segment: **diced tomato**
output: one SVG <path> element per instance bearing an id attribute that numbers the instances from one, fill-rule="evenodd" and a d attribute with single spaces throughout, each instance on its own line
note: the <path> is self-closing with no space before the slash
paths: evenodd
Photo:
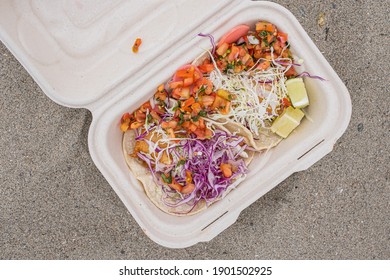
<path id="1" fill-rule="evenodd" d="M 191 132 L 195 132 L 195 129 L 196 131 L 198 127 L 193 123 L 190 123 L 188 127 L 188 128 Z"/>
<path id="2" fill-rule="evenodd" d="M 250 62 L 251 60 L 253 63 L 253 60 L 250 54 L 247 53 L 246 56 L 245 54 L 241 60 L 244 65 L 248 65 Z"/>
<path id="3" fill-rule="evenodd" d="M 162 92 L 163 92 L 165 88 L 164 84 L 160 84 L 157 89 L 157 91 Z"/>
<path id="4" fill-rule="evenodd" d="M 191 107 L 192 111 L 194 116 L 198 115 L 199 113 L 202 109 L 201 105 L 199 105 L 201 104 L 197 102 L 191 105 Z"/>
<path id="5" fill-rule="evenodd" d="M 126 132 L 128 129 L 130 125 L 130 119 L 126 119 L 120 126 L 120 128 L 122 132 Z"/>
<path id="6" fill-rule="evenodd" d="M 215 109 L 219 110 L 221 114 L 228 114 L 230 110 L 230 105 L 231 103 L 225 99 L 218 95 L 217 95 L 211 107 L 213 109 Z"/>
<path id="7" fill-rule="evenodd" d="M 276 41 L 273 46 L 275 52 L 278 56 L 280 55 L 282 51 L 284 46 L 281 45 L 283 44 L 279 41 Z"/>
<path id="8" fill-rule="evenodd" d="M 191 124 L 191 122 L 189 121 L 185 121 L 180 125 L 184 128 L 189 129 L 189 127 Z"/>
<path id="9" fill-rule="evenodd" d="M 156 92 L 154 96 L 155 98 L 160 100 L 163 101 L 167 98 L 167 92 L 165 91 L 159 91 L 157 92 Z"/>
<path id="10" fill-rule="evenodd" d="M 185 78 L 183 82 L 183 86 L 186 87 L 192 85 L 194 81 L 194 78 L 192 77 L 188 78 Z"/>
<path id="11" fill-rule="evenodd" d="M 278 32 L 277 35 L 278 40 L 283 44 L 285 44 L 288 40 L 288 34 L 286 33 Z"/>
<path id="12" fill-rule="evenodd" d="M 260 63 L 259 63 L 257 67 L 256 68 L 263 70 L 265 70 L 269 68 L 270 66 L 270 61 L 264 61 Z"/>
<path id="13" fill-rule="evenodd" d="M 187 183 L 191 183 L 192 181 L 192 175 L 191 171 L 187 170 L 185 171 L 186 175 L 186 181 Z"/>
<path id="14" fill-rule="evenodd" d="M 253 56 L 256 60 L 257 59 L 261 58 L 262 54 L 262 50 L 261 49 L 259 50 L 254 50 Z"/>
<path id="15" fill-rule="evenodd" d="M 190 106 L 195 103 L 195 101 L 194 97 L 190 97 L 190 98 L 186 100 L 182 103 L 181 108 L 185 108 Z"/>
<path id="16" fill-rule="evenodd" d="M 133 52 L 136 53 L 138 52 L 139 48 L 139 47 L 142 43 L 142 42 L 141 38 L 137 38 L 134 43 L 132 49 Z"/>
<path id="17" fill-rule="evenodd" d="M 216 63 L 218 68 L 222 70 L 226 69 L 227 65 L 228 62 L 224 59 L 220 60 L 217 60 Z"/>
<path id="18" fill-rule="evenodd" d="M 172 92 L 171 94 L 173 98 L 178 99 L 180 99 L 180 88 L 175 88 Z M 178 112 L 178 111 L 179 110 L 175 111 Z"/>
<path id="19" fill-rule="evenodd" d="M 172 120 L 168 122 L 169 127 L 174 129 L 175 128 L 177 127 L 178 123 L 176 120 Z"/>
<path id="20" fill-rule="evenodd" d="M 175 76 L 179 78 L 188 78 L 193 77 L 194 71 L 194 66 L 190 66 L 190 67 L 184 69 L 180 69 L 176 71 Z"/>
<path id="21" fill-rule="evenodd" d="M 188 184 L 182 188 L 181 193 L 184 194 L 189 194 L 193 192 L 195 188 L 195 185 L 193 183 L 189 183 L 191 184 Z"/>
<path id="22" fill-rule="evenodd" d="M 230 110 L 230 106 L 231 102 L 226 102 L 225 106 L 223 107 L 225 108 L 220 109 L 220 113 L 224 115 L 228 114 Z"/>
<path id="23" fill-rule="evenodd" d="M 163 121 L 161 124 L 161 127 L 164 129 L 172 128 L 176 128 L 178 123 L 177 121 L 173 120 L 172 120 L 168 122 Z"/>
<path id="24" fill-rule="evenodd" d="M 203 129 L 206 128 L 205 124 L 204 119 L 201 118 L 198 120 L 199 124 L 199 128 Z"/>
<path id="25" fill-rule="evenodd" d="M 185 78 L 193 78 L 195 82 L 198 79 L 203 77 L 202 73 L 198 68 L 197 66 L 190 64 L 188 64 L 181 67 L 177 70 L 176 71 L 172 79 L 173 82 L 180 81 L 181 81 Z"/>
<path id="26" fill-rule="evenodd" d="M 262 31 L 266 31 L 272 33 L 270 34 L 275 34 L 273 33 L 277 32 L 276 26 L 268 22 L 262 21 L 256 23 L 256 30 L 257 32 Z"/>
<path id="27" fill-rule="evenodd" d="M 290 107 L 292 105 L 289 99 L 287 98 L 283 98 L 282 101 L 283 106 L 286 107 Z"/>
<path id="28" fill-rule="evenodd" d="M 223 163 L 220 166 L 220 168 L 222 172 L 224 177 L 226 178 L 230 178 L 232 175 L 232 168 L 231 164 Z"/>
<path id="29" fill-rule="evenodd" d="M 126 113 L 122 115 L 121 122 L 123 122 L 127 120 L 128 119 L 130 119 L 130 113 Z"/>
<path id="30" fill-rule="evenodd" d="M 141 122 L 145 121 L 146 118 L 146 114 L 144 113 L 140 110 L 139 110 L 137 111 L 136 111 L 135 115 L 135 119 L 139 122 Z"/>
<path id="31" fill-rule="evenodd" d="M 175 81 L 177 82 L 173 82 L 169 83 L 169 87 L 172 89 L 175 89 L 179 87 L 183 87 L 183 83 L 184 85 L 183 81 Z"/>
<path id="32" fill-rule="evenodd" d="M 181 87 L 180 96 L 184 99 L 188 99 L 190 96 L 190 88 L 188 87 L 183 87 L 182 89 Z"/>
<path id="33" fill-rule="evenodd" d="M 222 44 L 217 48 L 216 53 L 221 56 L 225 54 L 229 47 L 229 44 L 228 43 L 224 43 Z"/>
<path id="34" fill-rule="evenodd" d="M 225 106 L 227 102 L 228 101 L 218 95 L 215 98 L 215 99 L 211 107 L 213 109 L 219 109 L 221 107 L 225 107 Z"/>
<path id="35" fill-rule="evenodd" d="M 238 45 L 239 51 L 239 55 L 241 58 L 247 54 L 247 52 L 243 47 L 239 46 Z"/>
<path id="36" fill-rule="evenodd" d="M 176 99 L 188 99 L 190 96 L 190 88 L 188 87 L 184 87 L 180 88 L 175 88 L 172 92 L 172 97 L 174 97 Z"/>
<path id="37" fill-rule="evenodd" d="M 159 105 L 155 105 L 155 106 L 152 110 L 156 112 L 157 114 L 161 115 L 165 113 L 164 109 L 165 108 Z"/>
<path id="38" fill-rule="evenodd" d="M 294 67 L 292 65 L 289 70 L 285 73 L 286 77 L 294 77 L 298 74 L 297 73 Z"/>
<path id="39" fill-rule="evenodd" d="M 193 130 L 194 134 L 198 137 L 196 138 L 203 139 L 205 138 L 205 130 L 198 128 L 194 131 Z"/>
<path id="40" fill-rule="evenodd" d="M 182 192 L 183 186 L 176 182 L 174 178 L 172 178 L 172 183 L 167 185 L 169 186 L 173 189 L 177 190 L 178 192 Z"/>
<path id="41" fill-rule="evenodd" d="M 216 97 L 211 95 L 201 96 L 201 101 L 200 101 L 203 105 L 205 107 L 211 106 L 214 102 L 215 98 Z"/>
<path id="42" fill-rule="evenodd" d="M 135 122 L 131 123 L 130 127 L 131 129 L 135 129 L 140 127 L 145 123 L 139 122 Z"/>
<path id="43" fill-rule="evenodd" d="M 205 131 L 205 138 L 211 138 L 213 135 L 213 133 L 210 129 L 206 128 Z"/>
<path id="44" fill-rule="evenodd" d="M 236 46 L 234 44 L 231 48 L 231 52 L 229 53 L 228 60 L 230 61 L 234 61 L 237 57 L 239 53 L 239 48 Z"/>
<path id="45" fill-rule="evenodd" d="M 201 78 L 202 78 L 201 72 L 199 68 L 198 67 L 199 71 L 194 71 L 193 78 L 193 82 L 194 82 L 200 79 Z"/>
<path id="46" fill-rule="evenodd" d="M 181 111 L 183 111 L 187 113 L 191 113 L 191 108 L 189 107 L 184 107 L 186 108 L 181 108 Z"/>
<path id="47" fill-rule="evenodd" d="M 164 130 L 165 129 L 169 128 L 169 126 L 168 122 L 163 121 L 161 124 L 161 126 Z"/>
<path id="48" fill-rule="evenodd" d="M 211 64 L 205 64 L 198 66 L 199 70 L 203 73 L 209 73 L 213 71 L 214 69 L 214 65 L 210 63 Z"/>
<path id="49" fill-rule="evenodd" d="M 267 41 L 269 45 L 275 40 L 275 37 L 273 35 L 269 34 L 268 34 L 266 38 Z"/>
<path id="50" fill-rule="evenodd" d="M 194 93 L 195 92 L 199 91 L 202 87 L 205 88 L 204 93 L 208 95 L 211 94 L 211 93 L 213 89 L 213 84 L 210 79 L 204 78 L 200 78 L 196 83 L 193 89 Z"/>
<path id="51" fill-rule="evenodd" d="M 152 117 L 154 119 L 158 121 L 162 120 L 161 119 L 161 118 L 155 111 L 151 111 L 150 114 Z"/>
<path id="52" fill-rule="evenodd" d="M 140 110 L 141 112 L 145 112 L 149 109 L 150 110 L 152 109 L 151 105 L 149 101 L 145 102 L 142 106 L 141 104 Z"/>

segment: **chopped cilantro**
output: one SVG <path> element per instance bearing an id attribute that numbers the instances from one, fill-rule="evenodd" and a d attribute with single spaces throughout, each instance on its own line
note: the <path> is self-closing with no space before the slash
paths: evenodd
<path id="1" fill-rule="evenodd" d="M 170 174 L 168 178 L 163 172 L 161 175 L 161 176 L 164 182 L 170 184 L 172 183 L 172 178 Z"/>
<path id="2" fill-rule="evenodd" d="M 178 100 L 177 105 L 172 108 L 173 111 L 175 111 L 181 107 L 181 102 L 182 101 Z"/>
<path id="3" fill-rule="evenodd" d="M 207 88 L 203 85 L 202 85 L 197 92 L 197 94 L 204 92 L 206 89 Z"/>
<path id="4" fill-rule="evenodd" d="M 264 37 L 268 35 L 269 34 L 271 33 L 265 30 L 263 30 L 259 32 L 259 36 Z"/>
<path id="5" fill-rule="evenodd" d="M 177 166 L 184 165 L 186 162 L 186 160 L 184 159 L 182 159 L 178 162 Z"/>
<path id="6" fill-rule="evenodd" d="M 199 116 L 194 116 L 193 115 L 192 120 L 196 122 L 197 121 L 199 120 Z"/>
<path id="7" fill-rule="evenodd" d="M 233 61 L 232 63 L 228 63 L 227 66 L 227 68 L 225 69 L 229 70 L 233 70 L 235 66 Z"/>
<path id="8" fill-rule="evenodd" d="M 263 38 L 263 41 L 266 47 L 270 46 L 269 45 L 268 40 L 267 42 L 267 38 Z"/>
<path id="9" fill-rule="evenodd" d="M 203 110 L 202 110 L 197 114 L 202 117 L 206 117 L 207 116 L 207 112 Z"/>
<path id="10" fill-rule="evenodd" d="M 177 123 L 180 125 L 182 125 L 183 124 L 185 120 L 184 119 L 184 113 L 180 113 L 179 117 L 180 119 L 181 120 Z"/>

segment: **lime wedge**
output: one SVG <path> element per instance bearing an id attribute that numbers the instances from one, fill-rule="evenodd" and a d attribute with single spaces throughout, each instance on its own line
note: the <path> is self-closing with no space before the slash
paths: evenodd
<path id="1" fill-rule="evenodd" d="M 286 108 L 281 115 L 276 118 L 271 127 L 271 132 L 275 133 L 284 138 L 285 138 L 299 125 L 301 121 L 304 116 L 304 114 L 300 109 L 291 107 Z"/>
<path id="2" fill-rule="evenodd" d="M 304 82 L 302 78 L 294 78 L 286 81 L 285 83 L 287 90 L 288 95 L 290 98 L 292 105 L 296 108 L 303 108 L 309 105 L 309 101 L 307 93 Z"/>

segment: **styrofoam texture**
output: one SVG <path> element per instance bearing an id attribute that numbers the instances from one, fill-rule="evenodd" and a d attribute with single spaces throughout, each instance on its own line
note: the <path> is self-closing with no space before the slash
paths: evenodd
<path id="1" fill-rule="evenodd" d="M 240 212 L 294 172 L 306 169 L 332 150 L 334 142 L 342 135 L 348 125 L 351 113 L 351 105 L 348 91 L 334 71 L 310 39 L 294 16 L 287 10 L 279 5 L 268 2 L 236 1 L 225 1 L 225 8 L 211 8 L 207 1 L 213 16 L 202 17 L 200 11 L 193 17 L 198 19 L 195 24 L 181 25 L 182 40 L 176 43 L 178 37 L 170 33 L 158 38 L 165 38 L 170 48 L 160 46 L 138 54 L 136 68 L 122 72 L 113 70 L 106 72 L 113 84 L 102 89 L 98 81 L 99 75 L 93 76 L 97 84 L 86 84 L 92 91 L 84 98 L 69 92 L 69 87 L 52 88 L 51 79 L 59 79 L 59 73 L 48 75 L 47 70 L 20 46 L 20 41 L 15 40 L 10 32 L 1 32 L 2 39 L 35 79 L 49 97 L 61 104 L 77 107 L 88 107 L 93 112 L 93 120 L 89 133 L 89 149 L 94 162 L 129 210 L 146 234 L 154 241 L 164 246 L 178 248 L 190 246 L 198 242 L 210 240 L 236 221 Z M 293 53 L 305 60 L 304 66 L 298 71 L 307 71 L 326 78 L 327 82 L 309 79 L 305 79 L 311 104 L 306 110 L 307 116 L 299 127 L 285 140 L 265 154 L 259 155 L 249 167 L 250 171 L 246 180 L 224 198 L 206 210 L 193 216 L 177 217 L 165 213 L 156 208 L 145 195 L 142 187 L 129 171 L 124 160 L 121 148 L 122 135 L 119 129 L 119 117 L 126 111 L 132 111 L 152 96 L 157 85 L 168 80 L 178 67 L 189 62 L 210 46 L 208 40 L 195 36 L 198 32 L 211 33 L 217 38 L 236 25 L 244 23 L 253 25 L 259 19 L 271 21 L 283 31 L 288 33 Z M 97 21 L 90 18 L 83 19 L 70 10 L 67 16 L 72 17 L 74 22 L 83 27 L 94 25 Z M 114 40 L 106 45 L 99 42 L 97 52 L 101 49 L 115 50 L 121 46 L 122 40 Z M 124 54 L 118 53 L 112 56 L 115 62 L 132 56 L 129 50 L 132 46 L 126 45 Z M 174 7 L 182 12 L 194 10 L 190 3 L 180 5 L 178 0 Z M 76 79 L 70 86 L 80 93 L 80 87 L 85 84 Z M 90 50 L 88 44 L 79 50 L 79 56 L 87 55 Z M 162 24 L 152 28 L 163 33 L 165 26 Z M 148 22 L 142 22 L 137 28 L 148 30 L 147 26 Z M 102 17 L 104 8 L 93 12 Z M 62 57 L 64 61 L 56 66 L 64 66 L 68 57 Z M 25 45 L 31 44 L 33 37 L 26 40 Z M 201 2 L 202 12 L 207 3 Z M 114 15 L 106 12 L 105 16 L 109 18 Z M 151 42 L 146 41 L 142 48 L 148 46 Z M 5 30 L 13 30 L 11 26 L 5 26 Z M 112 2 L 119 6 L 121 1 Z M 12 18 L 1 22 L 9 23 Z M 41 1 L 27 1 L 31 3 L 38 3 Z M 157 10 L 165 9 L 158 5 Z M 142 38 L 148 34 L 139 34 Z M 67 71 L 75 70 L 71 66 Z M 81 4 L 75 0 L 74 5 Z M 28 12 L 24 17 L 29 18 Z"/>

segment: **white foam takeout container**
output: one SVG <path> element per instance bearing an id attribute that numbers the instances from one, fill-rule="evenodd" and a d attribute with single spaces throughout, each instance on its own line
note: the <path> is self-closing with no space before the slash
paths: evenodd
<path id="1" fill-rule="evenodd" d="M 311 40 L 297 20 L 288 10 L 277 4 L 261 1 L 237 0 L 231 1 L 185 0 L 163 1 L 156 0 L 142 1 L 108 0 L 104 1 L 80 0 L 55 1 L 45 0 L 15 1 L 3 0 L 0 4 L 0 36 L 2 41 L 28 71 L 49 98 L 64 106 L 88 108 L 92 113 L 93 119 L 89 132 L 89 147 L 91 156 L 96 165 L 144 231 L 152 240 L 166 247 L 179 248 L 187 247 L 202 241 L 209 241 L 236 221 L 241 211 L 295 172 L 305 170 L 331 151 L 335 142 L 347 128 L 351 113 L 351 104 L 348 91 L 338 76 Z M 272 22 L 281 30 L 288 33 L 292 52 L 304 60 L 303 66 L 298 68 L 300 72 L 305 71 L 327 78 L 326 83 L 313 79 L 305 79 L 311 105 L 306 110 L 307 116 L 296 130 L 287 138 L 265 155 L 260 155 L 250 164 L 248 178 L 223 199 L 199 214 L 183 217 L 169 215 L 157 209 L 146 196 L 140 183 L 132 176 L 126 165 L 121 148 L 122 134 L 119 129 L 119 121 L 122 113 L 134 110 L 152 96 L 157 86 L 168 80 L 177 68 L 191 61 L 211 45 L 207 39 L 195 35 L 201 32 L 213 34 L 216 39 L 235 26 L 244 23 L 253 26 L 260 19 Z M 137 54 L 132 53 L 131 46 L 138 36 L 144 41 Z"/>

